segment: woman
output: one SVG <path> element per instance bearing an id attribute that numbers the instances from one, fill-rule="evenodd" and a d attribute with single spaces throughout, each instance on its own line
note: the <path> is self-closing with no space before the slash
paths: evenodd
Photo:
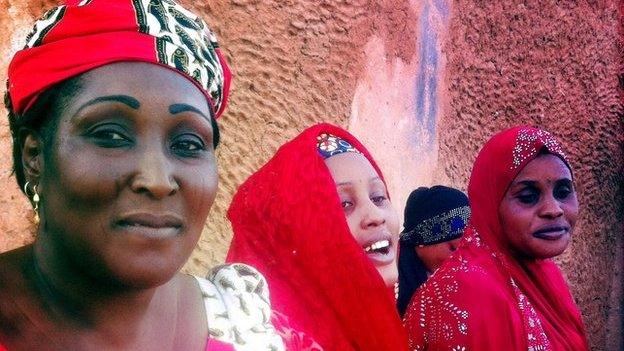
<path id="1" fill-rule="evenodd" d="M 214 149 L 220 140 L 216 123 L 226 104 L 230 74 L 211 32 L 203 21 L 171 0 L 145 2 L 125 0 L 93 0 L 70 3 L 50 10 L 35 26 L 24 49 L 16 54 L 9 67 L 7 103 L 14 144 L 14 170 L 18 182 L 33 205 L 38 224 L 35 243 L 0 255 L 0 345 L 12 350 L 284 350 L 283 343 L 268 320 L 270 313 L 264 279 L 249 266 L 233 265 L 216 269 L 208 280 L 183 275 L 179 271 L 197 243 L 218 187 Z"/>
<path id="2" fill-rule="evenodd" d="M 403 316 L 410 300 L 417 288 L 422 285 L 435 270 L 456 250 L 470 215 L 467 196 L 462 192 L 456 189 L 439 185 L 430 188 L 421 187 L 413 191 L 408 198 L 405 209 L 404 222 L 404 230 L 400 237 L 400 249 L 398 262 L 399 280 L 397 307 L 401 316 Z"/>
<path id="3" fill-rule="evenodd" d="M 366 149 L 351 135 L 343 129 L 327 124 L 320 124 L 307 129 L 280 148 L 271 160 L 242 184 L 235 196 L 228 212 L 234 234 L 227 260 L 252 264 L 266 276 L 270 286 L 274 310 L 289 317 L 293 326 L 312 336 L 325 350 L 407 350 L 407 344 L 401 322 L 394 306 L 393 287 L 397 279 L 395 258 L 399 227 L 397 215 L 390 203 L 382 174 Z"/>
<path id="4" fill-rule="evenodd" d="M 494 136 L 485 145 L 476 159 L 468 187 L 468 194 L 472 212 L 468 227 L 459 248 L 451 257 L 416 293 L 405 316 L 405 323 L 409 333 L 411 349 L 422 350 L 588 350 L 586 337 L 579 312 L 572 299 L 567 285 L 558 268 L 550 259 L 562 253 L 568 245 L 577 218 L 578 204 L 570 166 L 560 146 L 550 133 L 539 129 L 521 126 L 509 129 Z"/>

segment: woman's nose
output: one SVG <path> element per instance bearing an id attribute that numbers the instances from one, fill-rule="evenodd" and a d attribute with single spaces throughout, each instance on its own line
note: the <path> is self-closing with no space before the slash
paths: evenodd
<path id="1" fill-rule="evenodd" d="M 361 224 L 364 229 L 368 228 L 372 226 L 377 226 L 381 225 L 385 223 L 385 219 L 383 211 L 374 203 L 370 200 L 363 206 L 365 206 L 362 211 L 362 217 Z"/>
<path id="2" fill-rule="evenodd" d="M 137 161 L 136 167 L 136 171 L 131 181 L 130 187 L 136 193 L 146 194 L 156 199 L 160 199 L 174 194 L 179 190 L 179 185 L 174 177 L 174 167 L 163 152 L 157 151 L 146 150 Z"/>
<path id="3" fill-rule="evenodd" d="M 559 201 L 552 196 L 547 196 L 544 198 L 544 202 L 541 208 L 541 216 L 549 218 L 555 218 L 563 215 L 563 210 Z"/>

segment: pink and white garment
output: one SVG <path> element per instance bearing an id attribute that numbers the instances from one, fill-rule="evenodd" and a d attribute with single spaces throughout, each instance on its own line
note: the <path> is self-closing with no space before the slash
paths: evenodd
<path id="1" fill-rule="evenodd" d="M 207 351 L 265 351 L 324 351 L 321 347 L 309 336 L 292 328 L 287 317 L 271 309 L 268 285 L 264 277 L 252 267 L 244 264 L 235 263 L 215 267 L 207 279 L 195 277 L 201 289 L 207 314 L 207 318 L 210 338 L 207 347 Z"/>
<path id="2" fill-rule="evenodd" d="M 229 345 L 236 351 L 284 351 L 286 347 L 271 321 L 271 309 L 267 284 L 265 279 L 252 267 L 242 264 L 230 264 L 216 267 L 206 279 L 195 277 L 200 287 L 204 301 L 209 331 L 209 337 L 217 342 Z M 219 344 L 221 348 L 226 347 Z"/>

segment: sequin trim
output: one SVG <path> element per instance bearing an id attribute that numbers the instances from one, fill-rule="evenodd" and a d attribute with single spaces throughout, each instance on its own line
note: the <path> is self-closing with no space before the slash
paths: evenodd
<path id="1" fill-rule="evenodd" d="M 419 223 L 413 230 L 401 234 L 401 240 L 417 245 L 429 245 L 453 239 L 462 236 L 463 232 L 471 213 L 469 205 L 456 208 L 444 213 L 434 216 Z"/>
<path id="2" fill-rule="evenodd" d="M 515 170 L 527 160 L 532 158 L 541 150 L 536 147 L 541 146 L 545 147 L 551 152 L 563 158 L 567 162 L 568 162 L 567 158 L 562 148 L 555 138 L 548 132 L 543 130 L 531 128 L 524 128 L 519 130 L 516 139 L 516 144 L 512 150 L 513 157 L 511 169 Z M 543 145 L 535 144 L 538 142 Z"/>
<path id="3" fill-rule="evenodd" d="M 544 331 L 541 322 L 541 320 L 534 308 L 528 299 L 522 292 L 517 285 L 514 280 L 510 278 L 510 282 L 518 300 L 518 305 L 522 313 L 524 323 L 527 334 L 527 339 L 528 351 L 543 351 L 550 350 L 550 343 L 547 336 Z"/>
<path id="4" fill-rule="evenodd" d="M 416 295 L 416 300 L 412 303 L 417 309 L 410 308 L 405 318 L 408 319 L 417 320 L 418 324 L 421 329 L 431 331 L 423 335 L 425 345 L 430 344 L 435 344 L 444 340 L 454 339 L 460 335 L 468 335 L 468 311 L 462 309 L 450 302 L 450 296 L 459 293 L 458 284 L 454 279 L 455 275 L 459 272 L 466 272 L 470 271 L 466 261 L 459 257 L 460 265 L 454 267 L 443 273 L 439 280 L 430 280 L 423 285 L 420 289 L 428 289 L 434 293 L 430 296 L 422 295 Z M 417 314 L 417 319 L 411 316 L 412 312 Z M 414 350 L 419 350 L 420 345 L 416 345 Z M 433 324 L 434 328 L 428 327 Z M 464 347 L 460 345 L 456 347 Z"/>

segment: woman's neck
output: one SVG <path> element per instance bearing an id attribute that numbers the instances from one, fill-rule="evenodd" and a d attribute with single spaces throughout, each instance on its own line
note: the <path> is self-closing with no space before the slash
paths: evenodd
<path id="1" fill-rule="evenodd" d="M 160 321 L 167 321 L 167 315 L 176 318 L 177 306 L 168 302 L 176 300 L 175 295 L 177 293 L 175 279 L 159 287 L 140 289 L 128 287 L 109 280 L 95 278 L 86 271 L 64 255 L 54 244 L 45 239 L 47 235 L 40 235 L 34 245 L 30 275 L 45 307 L 52 319 L 72 330 L 118 345 L 135 339 L 149 328 L 151 317 L 158 316 Z"/>

